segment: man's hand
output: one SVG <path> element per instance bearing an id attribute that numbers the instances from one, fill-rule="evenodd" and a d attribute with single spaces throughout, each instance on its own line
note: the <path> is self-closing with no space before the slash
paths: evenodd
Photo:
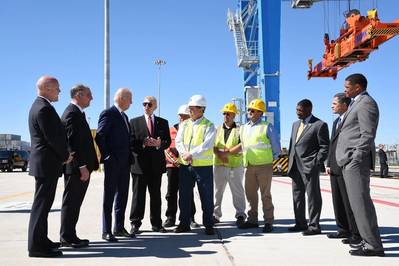
<path id="1" fill-rule="evenodd" d="M 326 173 L 327 175 L 331 175 L 331 168 L 330 167 L 326 167 Z"/>
<path id="2" fill-rule="evenodd" d="M 89 180 L 90 174 L 86 166 L 84 167 L 79 168 L 80 170 L 80 175 L 81 173 L 80 180 L 83 182 L 85 182 Z"/>
<path id="3" fill-rule="evenodd" d="M 183 160 L 187 161 L 189 164 L 192 164 L 192 155 L 188 152 L 184 152 L 182 155 Z"/>
<path id="4" fill-rule="evenodd" d="M 74 156 L 75 152 L 70 152 L 69 155 L 68 159 L 64 162 L 62 163 L 64 164 L 68 164 L 74 159 L 73 154 Z"/>

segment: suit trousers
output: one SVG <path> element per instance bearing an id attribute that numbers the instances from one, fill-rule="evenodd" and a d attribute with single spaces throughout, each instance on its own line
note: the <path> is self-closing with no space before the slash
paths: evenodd
<path id="1" fill-rule="evenodd" d="M 334 211 L 337 226 L 339 232 L 349 233 L 356 237 L 360 237 L 353 214 L 350 204 L 344 180 L 342 175 L 331 175 L 330 178 L 331 187 L 332 195 L 332 199 Z"/>
<path id="2" fill-rule="evenodd" d="M 80 180 L 80 174 L 73 174 L 69 175 L 64 175 L 64 189 L 62 205 L 61 210 L 61 216 L 60 239 L 68 241 L 72 241 L 77 238 L 76 231 L 76 225 L 78 221 L 81 206 L 87 190 L 89 184 L 89 180 L 85 182 Z"/>
<path id="3" fill-rule="evenodd" d="M 28 251 L 40 251 L 45 252 L 51 248 L 49 246 L 50 242 L 48 238 L 48 215 L 54 200 L 57 185 L 58 181 L 58 177 L 35 177 L 35 190 L 33 203 L 31 209 L 28 231 Z"/>
<path id="4" fill-rule="evenodd" d="M 191 166 L 181 165 L 179 169 L 179 199 L 180 217 L 179 215 L 180 224 L 184 226 L 190 226 L 190 217 L 193 194 L 193 187 L 196 182 L 200 195 L 201 205 L 203 213 L 202 218 L 204 227 L 213 227 L 213 221 L 212 216 L 214 207 L 213 196 L 213 171 L 212 166 Z"/>
<path id="5" fill-rule="evenodd" d="M 350 205 L 352 208 L 355 220 L 361 237 L 366 243 L 366 247 L 373 250 L 382 250 L 383 248 L 380 236 L 375 208 L 370 196 L 370 158 L 365 158 L 360 162 L 358 162 L 353 160 L 343 167 L 343 174 L 346 187 L 348 194 Z"/>
<path id="6" fill-rule="evenodd" d="M 213 215 L 219 219 L 222 217 L 222 203 L 223 195 L 228 182 L 232 195 L 233 205 L 236 211 L 235 218 L 242 217 L 246 218 L 245 209 L 245 194 L 243 186 L 243 176 L 244 170 L 242 166 L 234 168 L 223 166 L 214 166 L 213 170 L 215 190 L 215 204 L 214 211 Z"/>
<path id="7" fill-rule="evenodd" d="M 144 218 L 146 197 L 146 193 L 147 187 L 150 195 L 150 221 L 153 226 L 160 227 L 162 226 L 161 213 L 161 181 L 162 173 L 158 172 L 144 171 L 144 174 L 140 175 L 136 174 L 132 174 L 133 185 L 132 186 L 133 193 L 130 216 L 130 220 L 131 224 L 140 227 L 142 223 L 142 219 Z"/>
<path id="8" fill-rule="evenodd" d="M 380 163 L 380 177 L 384 178 L 388 177 L 389 169 L 388 164 L 386 163 Z"/>
<path id="9" fill-rule="evenodd" d="M 321 213 L 322 205 L 322 200 L 320 188 L 320 180 L 319 171 L 314 170 L 314 173 L 310 174 L 301 174 L 294 160 L 291 170 L 290 175 L 292 179 L 293 207 L 294 206 L 295 221 L 296 225 L 303 227 L 308 225 L 310 229 L 320 229 L 320 225 L 319 222 Z M 308 211 L 309 217 L 309 224 L 306 220 L 305 206 L 305 191 L 307 196 Z"/>
<path id="10" fill-rule="evenodd" d="M 165 197 L 167 201 L 167 209 L 165 214 L 167 218 L 172 220 L 175 221 L 176 217 L 178 201 L 179 177 L 179 168 L 177 167 L 167 167 L 167 176 L 168 180 L 167 193 Z M 196 209 L 194 201 L 194 197 L 192 197 L 191 214 L 191 219 L 194 220 Z"/>
<path id="11" fill-rule="evenodd" d="M 105 173 L 104 184 L 103 207 L 103 233 L 111 233 L 112 221 L 112 209 L 115 201 L 114 211 L 115 215 L 114 231 L 118 231 L 124 228 L 124 224 L 126 207 L 128 198 L 129 184 L 129 164 L 128 155 L 124 156 L 120 156 L 123 158 L 114 158 L 113 156 L 104 162 L 104 169 Z"/>
<path id="12" fill-rule="evenodd" d="M 258 223 L 258 190 L 260 189 L 263 212 L 263 216 L 265 223 L 273 224 L 274 220 L 274 207 L 272 201 L 271 189 L 272 175 L 273 172 L 271 163 L 264 165 L 250 165 L 246 167 L 244 172 L 245 180 L 245 192 L 250 208 L 248 212 L 248 221 L 251 223 Z"/>

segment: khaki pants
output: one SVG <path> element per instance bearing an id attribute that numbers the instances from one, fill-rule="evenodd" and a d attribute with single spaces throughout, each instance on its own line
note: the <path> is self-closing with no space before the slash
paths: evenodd
<path id="1" fill-rule="evenodd" d="M 244 172 L 245 180 L 245 190 L 246 196 L 250 206 L 248 213 L 248 221 L 251 223 L 258 223 L 258 190 L 260 189 L 263 211 L 263 216 L 265 223 L 273 224 L 274 218 L 274 207 L 272 201 L 271 191 L 272 171 L 272 164 L 268 164 L 266 165 L 260 165 L 256 166 L 250 165 L 246 167 Z"/>

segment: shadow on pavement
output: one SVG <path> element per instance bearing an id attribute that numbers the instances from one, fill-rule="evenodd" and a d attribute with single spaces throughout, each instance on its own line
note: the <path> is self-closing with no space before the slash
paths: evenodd
<path id="1" fill-rule="evenodd" d="M 88 248 L 81 249 L 63 248 L 62 250 L 64 254 L 63 258 L 79 258 L 102 257 L 147 257 L 170 258 L 181 258 L 190 257 L 193 255 L 209 255 L 217 252 L 212 250 L 198 251 L 189 251 L 184 249 L 200 247 L 206 244 L 221 244 L 221 241 L 217 237 L 217 235 L 211 236 L 204 235 L 203 230 L 194 230 L 190 233 L 182 234 L 143 234 L 134 239 L 120 239 L 119 242 L 113 243 L 102 241 L 91 242 Z"/>

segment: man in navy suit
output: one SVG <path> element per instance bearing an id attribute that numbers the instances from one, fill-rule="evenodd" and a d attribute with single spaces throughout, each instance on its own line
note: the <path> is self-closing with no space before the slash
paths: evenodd
<path id="1" fill-rule="evenodd" d="M 105 177 L 104 182 L 103 209 L 103 221 L 102 238 L 107 241 L 112 242 L 117 242 L 116 236 L 133 238 L 134 234 L 129 234 L 124 227 L 125 211 L 127 205 L 129 184 L 130 152 L 130 128 L 127 115 L 124 113 L 130 106 L 132 102 L 132 94 L 128 88 L 121 88 L 115 93 L 114 100 L 114 105 L 101 113 L 99 119 L 97 133 L 95 139 L 101 153 L 101 160 L 104 164 Z M 111 230 L 112 220 L 112 210 L 115 198 L 115 220 L 113 233 Z"/>
<path id="2" fill-rule="evenodd" d="M 162 225 L 161 214 L 161 190 L 160 192 L 162 174 L 166 171 L 166 163 L 164 151 L 170 146 L 171 142 L 168 121 L 153 114 L 157 107 L 157 102 L 154 96 L 145 96 L 143 103 L 144 115 L 135 118 L 130 121 L 133 151 L 137 158 L 132 165 L 131 169 L 133 182 L 133 195 L 130 215 L 130 219 L 132 226 L 131 233 L 137 233 L 142 223 L 141 221 L 144 217 L 146 193 L 147 187 L 150 195 L 150 218 L 153 231 L 158 232 L 165 233 L 166 231 Z"/>
<path id="3" fill-rule="evenodd" d="M 61 217 L 60 240 L 62 246 L 77 248 L 88 246 L 89 240 L 77 238 L 76 229 L 76 225 L 78 221 L 80 209 L 88 187 L 91 172 L 98 169 L 99 165 L 90 128 L 86 120 L 84 109 L 89 106 L 92 99 L 90 88 L 79 83 L 71 89 L 71 102 L 66 108 L 61 119 L 65 127 L 67 137 L 68 149 L 74 152 L 74 160 L 65 166 L 64 173 L 64 189 L 62 206 L 61 211 Z"/>
<path id="4" fill-rule="evenodd" d="M 37 90 L 38 96 L 32 105 L 29 114 L 29 128 L 31 140 L 31 150 L 29 175 L 35 176 L 35 193 L 30 215 L 28 234 L 28 249 L 30 257 L 54 257 L 61 256 L 62 252 L 58 248 L 60 243 L 54 243 L 47 237 L 48 229 L 47 217 L 54 200 L 58 179 L 62 174 L 63 168 L 63 164 L 68 163 L 73 159 L 72 154 L 68 153 L 65 130 L 57 113 L 51 103 L 58 101 L 58 96 L 60 92 L 58 80 L 53 77 L 47 76 L 42 76 L 37 82 Z"/>

